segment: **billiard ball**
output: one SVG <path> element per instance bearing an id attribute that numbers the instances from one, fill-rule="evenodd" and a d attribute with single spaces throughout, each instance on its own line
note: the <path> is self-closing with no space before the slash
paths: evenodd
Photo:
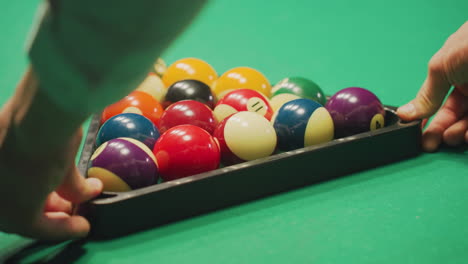
<path id="1" fill-rule="evenodd" d="M 164 181 L 168 181 L 177 179 L 213 170 L 218 168 L 220 163 L 220 150 L 216 139 L 205 130 L 197 126 L 191 125 L 180 125 L 171 128 L 163 133 L 152 149 L 157 161 L 160 174 Z"/>
<path id="2" fill-rule="evenodd" d="M 133 190 L 155 184 L 158 178 L 158 168 L 156 160 L 153 154 L 149 148 L 138 140 L 127 138 L 119 138 L 109 140 L 96 149 L 90 160 L 86 176 L 100 179 L 103 183 L 103 191 L 120 192 Z"/>
<path id="3" fill-rule="evenodd" d="M 159 102 L 161 102 L 165 95 L 167 91 L 167 89 L 161 79 L 158 75 L 152 72 L 150 72 L 142 83 L 137 87 L 136 91 L 146 92 Z"/>
<path id="4" fill-rule="evenodd" d="M 162 104 L 164 108 L 168 107 L 169 105 L 178 101 L 187 100 L 195 100 L 203 103 L 212 109 L 214 106 L 214 97 L 209 86 L 201 81 L 188 79 L 175 82 L 169 87 L 165 96 L 163 100 Z"/>
<path id="5" fill-rule="evenodd" d="M 247 89 L 236 89 L 226 94 L 223 98 L 218 101 L 214 110 L 215 117 L 219 122 L 228 116 L 237 112 L 243 111 L 247 111 L 254 112 L 270 120 L 273 114 L 273 111 L 270 105 L 269 101 L 264 95 L 259 92 L 255 90 Z"/>
<path id="6" fill-rule="evenodd" d="M 279 110 L 281 106 L 288 102 L 297 99 L 298 99 L 302 98 L 294 94 L 286 93 L 281 93 L 274 96 L 270 99 L 270 104 L 272 108 L 273 112 L 275 112 Z"/>
<path id="7" fill-rule="evenodd" d="M 217 139 L 220 145 L 223 164 L 230 165 L 238 163 L 257 159 L 269 156 L 274 152 L 277 142 L 277 137 L 274 128 L 268 120 L 262 116 L 252 112 L 243 111 L 234 114 L 226 118 L 218 125 L 213 134 Z"/>
<path id="8" fill-rule="evenodd" d="M 160 103 L 156 100 L 150 95 L 144 92 L 138 91 L 134 91 L 117 102 L 106 107 L 103 111 L 101 115 L 101 125 L 110 118 L 116 115 L 123 113 L 133 113 L 140 114 L 146 117 L 152 121 L 158 127 L 159 120 L 162 113 L 164 111 Z"/>
<path id="9" fill-rule="evenodd" d="M 213 67 L 205 61 L 198 58 L 183 58 L 175 62 L 168 67 L 162 78 L 162 79 L 167 88 L 176 82 L 187 79 L 192 79 L 200 81 L 206 84 L 211 87 L 213 83 L 218 77 L 217 73 Z"/>
<path id="10" fill-rule="evenodd" d="M 100 128 L 97 134 L 96 139 L 96 146 L 98 147 L 102 144 L 112 139 L 123 137 L 135 139 L 145 144 L 148 148 L 152 149 L 157 139 L 159 138 L 160 134 L 157 128 L 152 121 L 142 115 L 133 113 L 123 113 L 112 117 L 105 122 Z"/>
<path id="11" fill-rule="evenodd" d="M 271 93 L 271 86 L 269 80 L 259 71 L 255 69 L 248 67 L 237 67 L 227 71 L 220 76 L 215 82 L 213 86 L 213 91 L 215 95 L 218 100 L 222 98 L 227 93 L 232 90 L 241 88 L 245 88 L 255 90 L 261 93 L 269 98 Z"/>
<path id="12" fill-rule="evenodd" d="M 281 94 L 285 93 L 294 94 L 302 98 L 305 98 L 313 100 L 323 105 L 327 104 L 326 103 L 326 98 L 324 94 L 322 89 L 313 81 L 303 77 L 291 77 L 280 80 L 277 84 L 272 87 L 272 97 Z"/>
<path id="13" fill-rule="evenodd" d="M 284 151 L 288 151 L 330 141 L 334 138 L 334 128 L 333 121 L 327 110 L 320 104 L 312 100 L 300 98 L 302 99 L 296 99 L 286 103 L 276 112 L 271 121 L 278 137 L 278 148 Z"/>
<path id="14" fill-rule="evenodd" d="M 167 70 L 167 66 L 165 62 L 162 58 L 157 58 L 153 65 L 152 72 L 156 74 L 161 77 L 165 74 Z"/>
<path id="15" fill-rule="evenodd" d="M 349 136 L 368 131 L 372 131 L 381 128 L 385 126 L 385 110 L 379 98 L 373 93 L 365 88 L 357 87 L 350 87 L 341 90 L 334 94 L 329 100 L 325 106 L 330 113 L 333 119 L 335 128 L 335 136 L 338 138 Z"/>
<path id="16" fill-rule="evenodd" d="M 160 132 L 163 133 L 169 129 L 178 125 L 189 124 L 194 125 L 200 127 L 204 129 L 211 134 L 212 134 L 217 124 L 217 122 L 214 115 L 213 110 L 206 105 L 200 102 L 193 100 L 184 100 L 172 104 L 168 107 L 165 110 L 161 117 L 159 124 Z"/>

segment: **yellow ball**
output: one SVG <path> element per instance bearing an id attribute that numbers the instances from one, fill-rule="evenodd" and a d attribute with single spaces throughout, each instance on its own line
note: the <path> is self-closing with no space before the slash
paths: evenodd
<path id="1" fill-rule="evenodd" d="M 218 99 L 222 98 L 225 94 L 232 90 L 242 88 L 250 89 L 255 90 L 260 92 L 267 97 L 270 97 L 271 91 L 271 85 L 269 81 L 262 73 L 255 69 L 248 67 L 238 67 L 231 69 L 224 73 L 215 82 L 213 87 L 213 91 Z"/>
<path id="2" fill-rule="evenodd" d="M 212 87 L 213 83 L 218 77 L 217 73 L 213 67 L 209 64 L 201 59 L 195 58 L 184 58 L 175 62 L 168 67 L 162 79 L 167 88 L 176 82 L 187 79 L 192 79 L 200 81 Z"/>

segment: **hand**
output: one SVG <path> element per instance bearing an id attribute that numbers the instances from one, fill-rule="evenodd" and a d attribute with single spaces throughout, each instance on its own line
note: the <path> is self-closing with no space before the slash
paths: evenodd
<path id="1" fill-rule="evenodd" d="M 19 234 L 24 236 L 46 240 L 62 240 L 85 236 L 91 228 L 87 220 L 80 216 L 72 215 L 72 203 L 80 203 L 94 197 L 102 191 L 102 183 L 96 179 L 85 179 L 78 171 L 75 165 L 75 156 L 81 141 L 82 133 L 78 119 L 69 118 L 67 122 L 66 114 L 62 114 L 49 103 L 37 88 L 37 82 L 32 72 L 28 72 L 12 99 L 2 109 L 0 117 L 0 207 L 2 211 L 0 218 L 0 231 Z M 42 120 L 45 115 L 49 115 L 48 121 Z"/>
<path id="2" fill-rule="evenodd" d="M 450 146 L 456 146 L 468 143 L 468 21 L 452 35 L 447 40 L 443 46 L 430 60 L 429 65 L 428 75 L 415 99 L 398 109 L 397 113 L 402 120 L 409 121 L 417 119 L 424 119 L 423 125 L 428 121 L 426 119 L 437 113 L 423 133 L 423 150 L 430 152 L 437 150 L 439 146 L 442 142 Z M 449 95 L 450 89 L 453 85 L 455 87 Z M 448 94 L 447 100 L 443 102 Z"/>

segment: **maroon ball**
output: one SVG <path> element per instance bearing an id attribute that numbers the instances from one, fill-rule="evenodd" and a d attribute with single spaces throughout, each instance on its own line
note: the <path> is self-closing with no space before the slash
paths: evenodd
<path id="1" fill-rule="evenodd" d="M 104 187 L 104 191 L 127 191 L 148 186 L 156 183 L 158 178 L 158 168 L 155 157 L 150 149 L 142 143 L 134 139 L 128 138 L 116 138 L 108 141 L 102 144 L 94 153 L 90 160 L 88 171 L 88 177 L 95 177 L 103 181 Z"/>
<path id="2" fill-rule="evenodd" d="M 212 134 L 217 124 L 213 111 L 206 105 L 200 102 L 193 100 L 184 100 L 172 104 L 168 107 L 162 115 L 160 119 L 159 127 L 161 134 L 173 127 L 180 125 L 184 125 L 188 124 L 197 126 L 204 129 L 209 133 Z"/>
<path id="3" fill-rule="evenodd" d="M 378 97 L 370 91 L 366 89 L 358 87 L 350 87 L 341 90 L 334 94 L 328 101 L 325 106 L 331 115 L 334 122 L 335 132 L 335 137 L 338 138 L 349 136 L 368 131 L 372 131 L 384 127 L 385 113 L 384 107 Z"/>

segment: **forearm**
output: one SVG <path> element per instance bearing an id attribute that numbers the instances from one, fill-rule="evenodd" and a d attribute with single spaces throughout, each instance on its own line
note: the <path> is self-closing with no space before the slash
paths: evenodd
<path id="1" fill-rule="evenodd" d="M 185 28 L 203 5 L 204 0 L 189 1 L 179 0 L 133 0 L 102 1 L 88 0 L 81 1 L 67 0 L 51 1 L 52 5 L 46 8 L 36 35 L 33 40 L 30 51 L 31 61 L 41 82 L 41 87 L 58 106 L 69 112 L 89 114 L 122 97 L 137 86 L 142 80 L 155 60 L 178 34 Z"/>

